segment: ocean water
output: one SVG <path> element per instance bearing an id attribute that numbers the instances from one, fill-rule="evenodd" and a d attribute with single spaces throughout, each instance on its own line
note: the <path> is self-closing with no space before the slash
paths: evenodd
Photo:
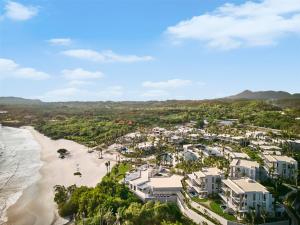
<path id="1" fill-rule="evenodd" d="M 6 218 L 6 210 L 17 201 L 20 196 L 21 196 L 24 189 L 32 184 L 40 178 L 39 170 L 42 165 L 40 158 L 40 147 L 28 130 L 20 128 L 2 127 L 0 125 L 0 225 L 5 224 Z"/>

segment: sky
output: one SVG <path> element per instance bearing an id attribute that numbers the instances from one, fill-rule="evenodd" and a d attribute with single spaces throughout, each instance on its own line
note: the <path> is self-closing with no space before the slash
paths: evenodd
<path id="1" fill-rule="evenodd" d="M 247 1 L 237 0 L 78 0 L 0 0 L 0 96 L 14 96 L 38 99 L 45 101 L 90 101 L 105 100 L 122 101 L 133 100 L 138 101 L 176 99 L 209 99 L 233 95 L 247 89 L 254 91 L 263 90 L 280 90 L 292 93 L 300 92 L 300 0 L 251 0 Z"/>

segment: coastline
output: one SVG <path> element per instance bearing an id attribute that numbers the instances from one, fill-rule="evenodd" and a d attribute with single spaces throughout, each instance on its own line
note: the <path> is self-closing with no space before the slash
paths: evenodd
<path id="1" fill-rule="evenodd" d="M 31 127 L 25 127 L 25 129 L 29 130 L 34 138 L 40 146 L 40 159 L 43 164 L 39 171 L 40 175 L 40 179 L 36 182 L 24 190 L 21 196 L 16 203 L 9 207 L 7 211 L 7 225 L 26 225 L 30 224 L 35 225 L 46 224 L 64 224 L 68 221 L 58 216 L 56 205 L 54 201 L 54 192 L 53 187 L 56 185 L 62 185 L 69 186 L 75 184 L 79 186 L 83 185 L 93 187 L 100 182 L 102 178 L 106 173 L 106 169 L 105 162 L 110 160 L 112 167 L 115 163 L 115 154 L 107 152 L 103 154 L 103 159 L 98 159 L 96 153 L 87 153 L 87 147 L 84 146 L 73 141 L 63 139 L 57 140 L 52 140 L 44 135 L 35 130 Z M 70 157 L 63 159 L 58 158 L 58 154 L 56 151 L 60 148 L 66 148 L 71 152 Z M 78 167 L 83 177 L 76 176 L 72 173 L 76 172 Z"/>

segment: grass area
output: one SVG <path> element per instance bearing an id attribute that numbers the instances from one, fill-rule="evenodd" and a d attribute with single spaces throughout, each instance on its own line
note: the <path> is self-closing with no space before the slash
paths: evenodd
<path id="1" fill-rule="evenodd" d="M 222 204 L 220 199 L 218 198 L 207 198 L 205 199 L 201 198 L 196 197 L 192 198 L 192 200 L 197 203 L 206 207 L 215 213 L 219 215 L 228 220 L 232 221 L 236 221 L 236 219 L 234 215 L 231 215 L 225 212 L 222 211 L 224 210 L 220 207 L 221 205 Z"/>
<path id="2" fill-rule="evenodd" d="M 208 201 L 207 199 L 197 197 L 193 197 L 192 200 L 200 204 L 201 204 Z"/>
<path id="3" fill-rule="evenodd" d="M 261 165 L 263 165 L 263 159 L 259 156 L 259 152 L 256 150 L 252 149 L 248 147 L 244 147 L 246 148 L 242 148 L 242 151 L 248 155 L 251 159 L 257 162 Z"/>
<path id="4" fill-rule="evenodd" d="M 227 213 L 223 212 L 222 208 L 220 206 L 220 202 L 218 201 L 212 200 L 210 203 L 210 209 L 217 214 L 223 217 L 228 220 L 232 221 L 236 221 L 236 220 L 235 216 L 231 215 Z"/>
<path id="5" fill-rule="evenodd" d="M 126 172 L 130 171 L 132 168 L 132 164 L 128 163 L 121 163 L 119 164 L 118 164 L 112 168 L 111 173 L 110 171 L 109 176 L 106 176 L 102 179 L 111 179 L 120 181 L 120 180 L 124 179 L 124 178 L 126 174 Z"/>

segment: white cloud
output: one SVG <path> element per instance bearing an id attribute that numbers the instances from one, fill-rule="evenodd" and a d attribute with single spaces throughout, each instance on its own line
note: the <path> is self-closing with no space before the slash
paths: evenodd
<path id="1" fill-rule="evenodd" d="M 112 86 L 110 87 L 104 88 L 103 90 L 99 91 L 95 89 L 93 90 L 82 89 L 77 87 L 68 87 L 52 90 L 47 92 L 42 96 L 38 96 L 38 99 L 39 98 L 46 101 L 88 101 L 86 100 L 93 101 L 115 100 L 119 100 L 123 95 L 124 94 L 123 87 L 119 86 Z"/>
<path id="2" fill-rule="evenodd" d="M 176 88 L 184 87 L 189 85 L 193 82 L 189 80 L 177 79 L 170 79 L 172 80 L 160 81 L 159 82 L 147 81 L 143 82 L 142 85 L 143 87 L 159 89 Z"/>
<path id="3" fill-rule="evenodd" d="M 167 32 L 173 39 L 176 43 L 186 39 L 202 41 L 210 47 L 222 49 L 232 49 L 241 47 L 258 46 L 273 45 L 277 43 L 278 39 L 285 35 L 300 34 L 300 0 L 264 0 L 259 2 L 249 1 L 245 2 L 244 4 L 238 5 L 228 3 L 218 8 L 214 11 L 194 17 L 188 20 L 183 21 L 174 26 L 168 27 Z"/>
<path id="4" fill-rule="evenodd" d="M 95 79 L 100 78 L 104 76 L 102 72 L 98 71 L 88 71 L 81 68 L 77 68 L 72 70 L 67 70 L 67 69 L 62 71 L 62 75 L 67 79 L 72 80 L 78 80 Z"/>
<path id="5" fill-rule="evenodd" d="M 72 42 L 73 41 L 69 38 L 52 38 L 54 39 L 49 39 L 48 41 L 51 45 L 66 46 L 70 45 Z"/>
<path id="6" fill-rule="evenodd" d="M 149 56 L 145 56 L 127 55 L 121 55 L 117 54 L 110 50 L 99 52 L 89 49 L 73 49 L 71 50 L 63 51 L 62 54 L 63 54 L 70 57 L 87 60 L 91 61 L 104 63 L 107 62 L 119 62 L 130 63 L 144 61 L 149 61 L 153 60 L 153 57 Z"/>
<path id="7" fill-rule="evenodd" d="M 50 77 L 50 75 L 44 72 L 39 71 L 33 68 L 27 67 L 23 67 L 19 65 L 12 60 L 4 58 L 0 58 L 0 77 L 5 78 L 19 78 L 37 80 L 41 80 L 46 79 Z"/>
<path id="8" fill-rule="evenodd" d="M 37 15 L 38 11 L 38 8 L 33 6 L 26 6 L 16 2 L 10 1 L 8 1 L 4 8 L 5 11 L 3 16 L 1 17 L 7 18 L 13 20 L 22 21 L 27 20 L 31 18 L 36 15 Z"/>

